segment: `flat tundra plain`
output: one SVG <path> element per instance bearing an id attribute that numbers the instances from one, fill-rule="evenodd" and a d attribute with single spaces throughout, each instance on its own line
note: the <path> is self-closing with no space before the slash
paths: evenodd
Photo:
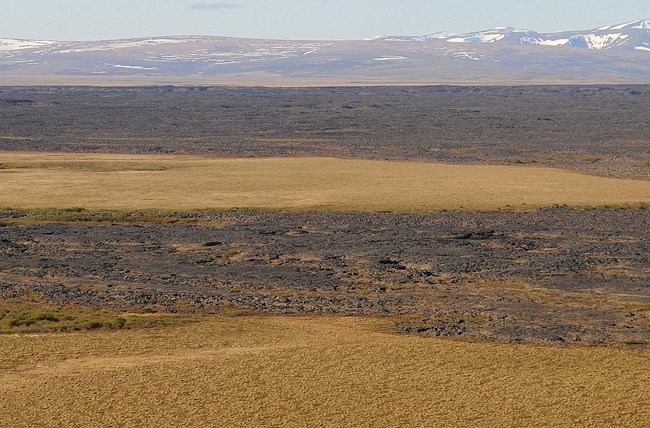
<path id="1" fill-rule="evenodd" d="M 222 158 L 181 155 L 127 155 L 0 152 L 0 175 L 3 180 L 3 192 L 0 196 L 0 207 L 33 208 L 81 207 L 91 209 L 135 210 L 142 209 L 192 210 L 205 208 L 223 210 L 235 208 L 328 211 L 376 211 L 421 212 L 451 210 L 531 209 L 556 205 L 565 205 L 575 207 L 638 206 L 650 204 L 650 181 L 641 179 L 602 177 L 546 167 L 499 165 L 453 165 L 428 163 L 304 157 L 257 158 Z"/>
<path id="2" fill-rule="evenodd" d="M 275 88 L 0 88 L 0 383 L 0 426 L 646 426 L 650 421 L 647 367 L 650 342 L 650 194 L 649 87 L 645 86 L 529 87 Z"/>

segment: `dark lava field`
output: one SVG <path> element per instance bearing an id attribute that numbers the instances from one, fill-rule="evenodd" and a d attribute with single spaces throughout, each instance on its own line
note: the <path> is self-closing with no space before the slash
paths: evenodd
<path id="1" fill-rule="evenodd" d="M 0 297 L 13 299 L 35 295 L 55 303 L 75 303 L 100 308 L 153 308 L 160 311 L 221 313 L 227 307 L 248 308 L 277 314 L 332 314 L 392 316 L 401 331 L 443 336 L 459 336 L 516 342 L 522 341 L 608 345 L 642 344 L 650 341 L 650 212 L 645 210 L 582 210 L 551 208 L 528 212 L 505 211 L 497 212 L 434 213 L 425 215 L 306 213 L 266 213 L 262 212 L 178 214 L 197 223 L 165 225 L 139 222 L 135 212 L 133 223 L 42 224 L 14 223 L 17 219 L 28 220 L 28 215 L 4 211 L 0 232 Z"/>
<path id="2" fill-rule="evenodd" d="M 551 207 L 534 211 L 446 212 L 429 214 L 244 212 L 160 213 L 153 221 L 150 213 L 127 213 L 116 220 L 101 213 L 84 213 L 75 221 L 41 218 L 38 214 L 0 208 L 0 300 L 40 299 L 57 304 L 74 303 L 98 308 L 139 309 L 185 313 L 222 313 L 233 308 L 280 314 L 337 314 L 392 317 L 397 332 L 518 342 L 650 347 L 650 210 L 642 209 L 585 210 Z M 328 156 L 379 159 L 405 159 L 432 162 L 552 165 L 605 175 L 650 178 L 650 86 L 526 87 L 429 87 L 273 89 L 269 88 L 0 88 L 0 150 L 131 153 L 185 153 L 230 156 Z"/>
<path id="3" fill-rule="evenodd" d="M 650 86 L 625 86 L 426 87 L 302 88 L 291 89 L 206 87 L 200 88 L 161 87 L 147 88 L 0 88 L 0 149 L 5 150 L 136 153 L 186 153 L 234 156 L 326 156 L 380 159 L 408 159 L 432 162 L 516 164 L 538 164 L 573 168 L 606 175 L 650 177 Z"/>

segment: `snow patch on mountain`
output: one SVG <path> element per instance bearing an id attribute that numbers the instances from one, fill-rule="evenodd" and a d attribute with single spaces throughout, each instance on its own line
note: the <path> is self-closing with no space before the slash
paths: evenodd
<path id="1" fill-rule="evenodd" d="M 635 29 L 641 29 L 650 30 L 650 19 L 645 20 L 641 21 L 635 23 L 635 25 L 630 28 Z"/>
<path id="2" fill-rule="evenodd" d="M 600 27 L 595 30 L 599 31 L 611 30 L 634 29 L 650 29 L 650 19 L 644 19 L 646 20 L 635 21 L 614 25 Z"/>
<path id="3" fill-rule="evenodd" d="M 402 56 L 380 56 L 382 57 L 373 58 L 374 61 L 395 61 L 404 60 L 408 59 L 408 57 Z"/>
<path id="4" fill-rule="evenodd" d="M 369 38 L 363 39 L 365 41 L 374 41 L 379 40 L 384 41 L 405 42 L 403 41 L 416 42 L 439 41 L 445 41 L 450 38 L 457 36 L 457 33 L 443 32 L 438 32 L 431 34 L 427 35 L 415 36 L 377 36 Z"/>
<path id="5" fill-rule="evenodd" d="M 484 56 L 476 56 L 476 54 L 472 52 L 468 52 L 460 51 L 459 52 L 455 52 L 451 54 L 454 58 L 459 59 L 464 59 L 474 61 L 481 61 L 485 59 Z"/>
<path id="6" fill-rule="evenodd" d="M 631 26 L 638 23 L 640 21 L 631 21 L 633 22 L 629 22 L 613 26 L 612 26 L 607 29 L 616 30 L 620 30 Z"/>
<path id="7" fill-rule="evenodd" d="M 500 40 L 504 39 L 506 37 L 505 34 L 495 34 L 477 33 L 477 34 L 465 37 L 460 37 L 447 39 L 448 42 L 455 43 L 493 43 Z"/>
<path id="8" fill-rule="evenodd" d="M 157 68 L 155 67 L 133 66 L 129 65 L 123 65 L 115 64 L 105 63 L 105 65 L 123 69 L 144 70 L 157 70 Z"/>
<path id="9" fill-rule="evenodd" d="M 621 33 L 613 33 L 601 35 L 595 34 L 586 34 L 576 35 L 569 38 L 569 45 L 576 47 L 600 50 L 609 48 L 615 45 L 618 45 L 624 42 L 629 36 Z"/>
<path id="10" fill-rule="evenodd" d="M 569 38 L 554 39 L 556 40 L 538 38 L 525 36 L 520 38 L 521 43 L 526 44 L 538 45 L 545 46 L 563 46 L 569 43 Z"/>
<path id="11" fill-rule="evenodd" d="M 124 49 L 171 44 L 186 43 L 195 40 L 191 38 L 153 38 L 151 39 L 127 40 L 93 42 L 87 43 L 74 43 L 71 48 L 54 51 L 57 53 L 62 54 L 99 51 L 107 51 L 111 50 Z"/>
<path id="12" fill-rule="evenodd" d="M 531 33 L 532 31 L 527 29 L 511 27 L 496 27 L 491 31 L 498 31 L 506 33 Z"/>
<path id="13" fill-rule="evenodd" d="M 447 39 L 453 37 L 454 37 L 458 34 L 447 32 L 439 32 L 425 36 L 426 39 L 431 40 L 436 40 Z"/>
<path id="14" fill-rule="evenodd" d="M 544 46 L 562 46 L 598 50 L 604 50 L 613 48 L 630 51 L 645 49 L 634 49 L 638 46 L 643 46 L 645 41 L 650 40 L 650 19 L 642 20 L 600 27 L 594 30 L 557 32 L 551 33 L 539 33 L 530 30 L 512 27 L 498 27 L 488 30 L 472 33 L 468 33 L 456 35 L 444 33 L 437 33 L 426 36 L 399 36 L 379 37 L 374 40 L 391 41 L 436 42 L 461 43 L 479 43 L 518 44 Z"/>
<path id="15" fill-rule="evenodd" d="M 52 41 L 24 40 L 14 39 L 0 39 L 0 51 L 14 51 L 18 50 L 35 49 L 54 45 L 58 42 Z"/>

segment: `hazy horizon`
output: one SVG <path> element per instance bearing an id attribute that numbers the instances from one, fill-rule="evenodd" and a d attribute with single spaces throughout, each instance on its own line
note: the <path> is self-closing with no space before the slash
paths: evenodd
<path id="1" fill-rule="evenodd" d="M 0 18 L 0 37 L 7 38 L 59 40 L 63 41 L 112 39 L 163 36 L 195 35 L 294 40 L 357 40 L 378 35 L 417 35 L 441 32 L 463 33 L 497 27 L 510 26 L 544 32 L 591 29 L 601 26 L 650 18 L 650 3 L 637 0 L 629 0 L 616 2 L 577 0 L 568 4 L 560 0 L 548 0 L 542 3 L 526 0 L 503 0 L 496 7 L 493 1 L 481 0 L 460 0 L 453 3 L 438 1 L 414 0 L 408 2 L 392 0 L 364 0 L 335 2 L 322 0 L 239 0 L 217 1 L 177 0 L 111 0 L 87 0 L 82 3 L 72 0 L 3 0 L 3 12 Z"/>

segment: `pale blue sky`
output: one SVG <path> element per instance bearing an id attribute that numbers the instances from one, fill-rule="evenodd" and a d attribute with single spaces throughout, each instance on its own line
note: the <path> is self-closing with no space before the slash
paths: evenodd
<path id="1" fill-rule="evenodd" d="M 263 38 L 308 39 L 359 39 L 376 35 L 418 35 L 444 31 L 460 33 L 502 26 L 512 26 L 540 31 L 554 31 L 593 28 L 604 25 L 650 18 L 650 0 L 296 0 L 0 0 L 0 37 L 67 40 L 83 40 L 165 35 L 210 35 Z"/>

